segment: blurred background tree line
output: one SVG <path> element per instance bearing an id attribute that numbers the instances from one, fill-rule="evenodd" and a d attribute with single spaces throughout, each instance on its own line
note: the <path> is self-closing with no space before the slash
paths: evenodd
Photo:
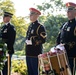
<path id="1" fill-rule="evenodd" d="M 60 26 L 65 22 L 66 22 L 67 18 L 64 14 L 63 16 L 64 13 L 61 14 L 57 13 L 65 9 L 65 4 L 61 1 L 63 0 L 49 0 L 49 2 L 43 2 L 42 5 L 36 5 L 39 10 L 43 13 L 39 18 L 39 21 L 44 25 L 46 29 L 47 35 L 46 43 L 44 45 L 44 52 L 46 52 L 50 50 L 50 48 L 56 45 L 56 40 L 59 30 Z M 29 21 L 29 23 L 25 20 L 30 18 L 28 17 L 30 16 L 26 16 L 22 17 L 21 16 L 17 17 L 15 14 L 16 11 L 14 7 L 14 3 L 10 0 L 0 0 L 0 18 L 2 18 L 4 10 L 5 11 L 6 11 L 10 12 L 14 14 L 13 18 L 11 19 L 11 23 L 14 24 L 14 25 L 16 29 L 16 34 L 17 32 L 15 44 L 14 46 L 16 55 L 17 54 L 19 54 L 23 55 L 25 50 L 25 42 L 26 32 L 30 23 Z M 3 23 L 1 20 L 0 25 L 1 25 L 0 28 L 3 24 Z M 18 50 L 19 52 L 19 53 L 17 52 Z M 26 9 L 25 11 L 27 11 Z M 20 52 L 21 51 L 23 52 Z"/>

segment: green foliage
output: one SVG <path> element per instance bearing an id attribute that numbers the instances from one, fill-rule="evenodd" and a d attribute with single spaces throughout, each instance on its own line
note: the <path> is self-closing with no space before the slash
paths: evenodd
<path id="1" fill-rule="evenodd" d="M 3 40 L 0 38 L 0 72 L 2 70 L 4 65 L 4 61 L 6 60 L 6 55 L 7 47 Z"/>
<path id="2" fill-rule="evenodd" d="M 11 21 L 14 25 L 16 29 L 16 38 L 15 45 L 14 46 L 15 50 L 23 50 L 25 47 L 25 39 L 26 33 L 28 26 L 28 24 L 26 22 L 24 17 L 19 17 L 13 16 L 12 20 Z"/>
<path id="3" fill-rule="evenodd" d="M 25 56 L 25 51 L 23 50 L 19 51 L 17 51 L 16 50 L 15 55 L 21 56 Z"/>
<path id="4" fill-rule="evenodd" d="M 12 73 L 15 72 L 20 73 L 22 75 L 27 75 L 27 68 L 26 64 L 24 60 L 12 60 Z"/>
<path id="5" fill-rule="evenodd" d="M 27 22 L 26 22 L 24 17 L 19 17 L 13 16 L 13 17 L 11 21 L 15 26 L 17 34 L 16 38 L 17 37 L 18 38 L 20 36 L 25 36 L 25 34 L 27 30 L 28 26 Z"/>
<path id="6" fill-rule="evenodd" d="M 9 0 L 1 0 L 0 4 L 0 8 L 3 12 L 1 13 L 0 14 L 1 15 L 2 15 L 4 11 L 7 11 L 14 14 L 15 12 L 14 6 L 13 2 L 12 2 Z"/>
<path id="7" fill-rule="evenodd" d="M 51 15 L 53 16 L 48 15 L 45 17 L 47 17 L 46 21 L 44 23 L 46 29 L 47 35 L 46 43 L 44 45 L 45 49 L 44 47 L 44 52 L 49 51 L 51 47 L 55 46 L 56 44 L 56 39 L 58 35 L 59 30 L 61 26 L 65 21 L 66 23 L 66 18 L 65 18 L 62 16 L 61 15 L 55 16 Z"/>
<path id="8" fill-rule="evenodd" d="M 65 6 L 64 5 L 62 0 L 47 0 L 49 1 L 46 0 L 46 1 L 41 4 L 43 5 L 37 5 L 37 8 L 42 11 L 44 15 L 46 14 L 50 14 L 50 12 L 53 16 L 54 13 L 52 12 L 62 11 L 60 10 L 64 9 Z"/>
<path id="9" fill-rule="evenodd" d="M 18 17 L 14 16 L 12 19 L 12 23 L 15 25 L 16 31 L 16 41 L 14 46 L 15 50 L 23 50 L 25 47 L 25 39 L 26 33 L 28 26 L 27 22 L 26 22 L 24 17 Z"/>
<path id="10" fill-rule="evenodd" d="M 39 22 L 43 24 L 44 24 L 45 20 L 46 22 L 47 17 L 45 16 L 40 16 L 39 18 Z"/>
<path id="11" fill-rule="evenodd" d="M 64 23 L 64 19 L 66 19 L 60 16 L 46 16 L 48 17 L 46 21 L 45 20 L 44 24 L 46 28 L 47 36 L 47 42 L 51 41 L 50 40 L 54 42 L 55 44 L 55 40 L 59 31 L 60 26 Z"/>

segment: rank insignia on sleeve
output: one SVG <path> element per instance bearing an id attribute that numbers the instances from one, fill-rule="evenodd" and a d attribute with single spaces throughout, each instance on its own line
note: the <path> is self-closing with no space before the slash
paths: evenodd
<path id="1" fill-rule="evenodd" d="M 76 28 L 75 26 L 74 32 L 74 36 L 76 36 Z"/>
<path id="2" fill-rule="evenodd" d="M 42 38 L 46 38 L 47 36 L 45 32 L 41 32 L 43 33 L 40 33 L 40 35 Z"/>

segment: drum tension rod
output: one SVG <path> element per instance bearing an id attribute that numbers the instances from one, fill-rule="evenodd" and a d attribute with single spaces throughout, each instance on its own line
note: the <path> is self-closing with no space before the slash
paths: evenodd
<path id="1" fill-rule="evenodd" d="M 54 73 L 56 75 L 56 71 L 54 70 L 49 70 L 48 73 L 50 74 Z M 46 74 L 46 70 L 45 72 L 43 71 L 42 71 L 42 74 Z"/>
<path id="2" fill-rule="evenodd" d="M 68 68 L 68 65 L 66 65 L 66 68 Z"/>
<path id="3" fill-rule="evenodd" d="M 42 74 L 46 74 L 46 72 L 42 71 Z"/>
<path id="4" fill-rule="evenodd" d="M 61 69 L 60 67 L 60 71 L 64 71 L 64 70 L 63 66 Z"/>

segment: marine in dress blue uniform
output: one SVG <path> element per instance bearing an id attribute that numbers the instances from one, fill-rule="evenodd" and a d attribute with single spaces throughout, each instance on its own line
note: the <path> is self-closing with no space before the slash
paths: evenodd
<path id="1" fill-rule="evenodd" d="M 58 34 L 57 40 L 57 44 L 61 44 L 60 43 L 64 44 L 64 45 L 66 49 L 69 60 L 69 62 L 72 72 L 73 75 L 75 75 L 75 65 L 76 51 L 76 18 L 75 20 L 76 14 L 76 4 L 71 2 L 67 2 L 69 3 L 66 3 L 67 11 L 68 21 L 61 26 L 59 36 Z"/>
<path id="2" fill-rule="evenodd" d="M 29 11 L 30 9 L 30 19 L 31 23 L 28 28 L 26 38 L 26 59 L 28 71 L 28 75 L 38 75 L 38 55 L 42 53 L 42 48 L 43 50 L 42 44 L 45 43 L 46 39 L 46 34 L 45 27 L 39 23 L 37 19 L 38 19 L 39 15 L 41 15 L 41 12 L 38 10 L 34 8 L 30 8 Z"/>
<path id="3" fill-rule="evenodd" d="M 10 62 L 9 60 L 10 64 L 9 64 L 11 67 L 11 59 L 12 55 L 14 52 L 14 46 L 13 48 L 14 44 L 16 35 L 16 31 L 14 25 L 10 23 L 10 19 L 11 19 L 13 14 L 8 12 L 4 12 L 3 20 L 4 24 L 1 29 L 2 39 L 7 45 L 8 53 L 10 57 Z M 7 62 L 9 61 L 6 61 L 4 66 L 3 69 L 3 75 L 8 75 L 8 63 Z"/>

